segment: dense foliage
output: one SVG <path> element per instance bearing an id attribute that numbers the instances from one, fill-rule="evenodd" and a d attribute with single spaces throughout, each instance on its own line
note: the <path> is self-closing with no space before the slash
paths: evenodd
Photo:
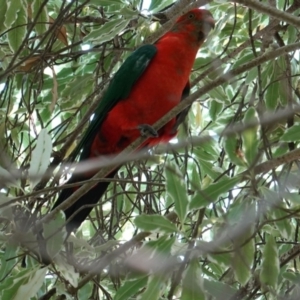
<path id="1" fill-rule="evenodd" d="M 284 0 L 191 1 L 157 0 L 0 0 L 0 209 L 0 299 L 182 299 L 300 299 L 299 253 L 299 213 L 300 209 L 299 174 L 300 106 L 299 55 L 300 1 Z M 54 214 L 49 212 L 71 169 L 66 159 L 80 139 L 109 81 L 127 56 L 141 44 L 154 42 L 183 12 L 202 5 L 210 10 L 216 21 L 216 27 L 199 53 L 191 76 L 192 94 L 187 101 L 193 102 L 187 121 L 180 129 L 178 138 L 168 145 L 161 145 L 146 153 L 127 156 L 123 154 L 118 159 L 126 162 L 105 195 L 79 230 L 65 241 L 64 216 L 62 212 Z M 95 162 L 104 168 L 111 168 L 112 160 Z M 47 266 L 41 262 L 46 252 L 53 262 Z M 82 164 L 82 168 L 89 168 L 90 164 Z"/>

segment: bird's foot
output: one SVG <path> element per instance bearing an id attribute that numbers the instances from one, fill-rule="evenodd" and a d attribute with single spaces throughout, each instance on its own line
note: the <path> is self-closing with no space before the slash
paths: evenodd
<path id="1" fill-rule="evenodd" d="M 159 136 L 158 133 L 151 125 L 147 124 L 141 124 L 136 128 L 138 128 L 140 132 L 142 137 L 157 137 Z"/>

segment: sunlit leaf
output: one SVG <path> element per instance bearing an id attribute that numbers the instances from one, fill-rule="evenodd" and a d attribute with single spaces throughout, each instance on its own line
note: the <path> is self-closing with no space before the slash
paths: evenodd
<path id="1" fill-rule="evenodd" d="M 149 9 L 149 11 L 153 12 L 157 12 L 161 10 L 169 5 L 175 1 L 173 0 L 168 0 L 164 1 L 156 0 L 151 0 L 151 3 L 148 9 Z"/>
<path id="2" fill-rule="evenodd" d="M 47 130 L 43 129 L 40 133 L 37 140 L 37 144 L 35 148 L 32 153 L 31 161 L 29 170 L 28 171 L 32 186 L 33 187 L 39 182 L 47 169 L 50 162 L 50 158 L 52 150 L 52 145 L 51 138 L 47 132 Z"/>
<path id="3" fill-rule="evenodd" d="M 41 287 L 44 281 L 44 278 L 47 272 L 48 268 L 49 267 L 43 267 L 45 268 L 40 268 L 34 271 L 30 277 L 28 279 L 27 283 L 22 284 L 19 288 L 16 294 L 12 299 L 17 300 L 29 299 L 34 296 L 35 296 L 38 291 Z"/>
<path id="4" fill-rule="evenodd" d="M 88 34 L 84 39 L 86 41 L 97 43 L 103 43 L 112 39 L 119 33 L 126 28 L 130 20 L 126 19 L 124 20 L 120 19 L 116 19 L 108 22 L 96 29 L 95 29 Z"/>

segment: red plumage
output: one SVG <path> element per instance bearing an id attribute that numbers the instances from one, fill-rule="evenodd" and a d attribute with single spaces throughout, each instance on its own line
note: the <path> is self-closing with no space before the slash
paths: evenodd
<path id="1" fill-rule="evenodd" d="M 177 105 L 189 91 L 189 76 L 197 53 L 214 23 L 212 16 L 208 10 L 194 9 L 179 18 L 171 30 L 164 35 L 153 45 L 143 46 L 131 55 L 116 74 L 106 94 L 99 105 L 104 107 L 97 116 L 95 121 L 88 129 L 85 138 L 81 144 L 83 151 L 80 160 L 111 154 L 115 154 L 120 152 L 141 135 L 139 126 L 143 124 L 152 125 Z M 91 190 L 80 198 L 76 203 L 65 211 L 67 219 L 75 213 L 72 220 L 68 225 L 69 232 L 78 227 L 90 212 L 91 207 L 76 211 L 84 205 L 95 204 L 107 188 L 108 183 L 100 182 Z M 158 137 L 149 138 L 144 145 L 155 145 L 161 142 L 166 142 L 176 135 L 177 124 L 178 118 L 174 118 L 158 131 Z M 55 207 L 65 200 L 73 193 L 74 189 L 64 189 L 54 206 Z M 89 178 L 93 175 L 90 173 L 85 175 L 74 175 L 68 183 L 73 183 Z M 129 92 L 123 87 L 128 75 L 129 81 Z M 123 90 L 116 96 L 118 86 Z M 107 177 L 113 177 L 115 172 Z M 133 76 L 132 81 L 129 76 Z"/>

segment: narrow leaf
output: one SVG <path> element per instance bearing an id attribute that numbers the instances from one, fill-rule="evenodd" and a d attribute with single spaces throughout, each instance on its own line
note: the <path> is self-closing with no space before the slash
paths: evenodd
<path id="1" fill-rule="evenodd" d="M 188 267 L 183 279 L 182 289 L 182 293 L 180 299 L 181 300 L 204 300 L 206 299 L 203 286 L 203 280 L 201 274 L 201 270 L 199 262 L 195 260 L 191 261 Z"/>
<path id="2" fill-rule="evenodd" d="M 45 268 L 40 268 L 33 271 L 29 277 L 27 281 L 27 282 L 20 286 L 16 294 L 12 299 L 15 300 L 19 300 L 30 299 L 35 296 L 41 287 L 43 285 L 46 273 L 47 273 L 48 267 L 43 267 Z"/>
<path id="3" fill-rule="evenodd" d="M 266 243 L 264 247 L 263 246 L 262 261 L 260 276 L 260 279 L 262 286 L 263 291 L 267 291 L 269 286 L 275 289 L 276 289 L 280 270 L 279 260 L 278 253 L 278 249 L 274 237 L 270 235 L 267 235 L 266 239 Z"/>
<path id="4" fill-rule="evenodd" d="M 150 11 L 153 13 L 163 10 L 163 8 L 164 8 L 173 3 L 175 1 L 171 0 L 163 0 L 165 1 L 157 0 L 152 0 L 150 5 L 149 10 Z"/>
<path id="5" fill-rule="evenodd" d="M 162 231 L 170 233 L 177 232 L 177 230 L 176 226 L 167 219 L 165 217 L 158 215 L 140 215 L 135 218 L 134 222 L 136 226 L 143 230 L 147 231 L 158 230 L 162 230 Z"/>
<path id="6" fill-rule="evenodd" d="M 197 191 L 191 201 L 190 206 L 191 209 L 201 208 L 206 206 L 218 200 L 218 198 L 221 194 L 226 193 L 236 185 L 240 180 L 240 178 L 238 177 L 231 178 L 225 177 L 224 179 L 216 183 L 211 184 L 210 186 L 206 188 L 201 191 Z"/>
<path id="7" fill-rule="evenodd" d="M 48 166 L 50 162 L 51 153 L 52 149 L 52 144 L 51 139 L 46 130 L 47 129 L 42 129 L 38 137 L 36 146 L 32 153 L 30 165 L 28 172 L 32 187 L 34 187 L 41 179 L 47 169 Z"/>
<path id="8" fill-rule="evenodd" d="M 3 184 L 8 184 L 8 183 L 14 186 L 17 186 L 18 188 L 18 183 L 17 181 L 12 174 L 5 169 L 0 166 L 0 182 Z"/>
<path id="9" fill-rule="evenodd" d="M 17 16 L 15 20 L 11 26 L 11 30 L 8 31 L 7 36 L 9 45 L 12 51 L 17 52 L 23 41 L 26 35 L 27 31 L 27 10 L 22 5 L 16 15 Z"/>
<path id="10" fill-rule="evenodd" d="M 47 253 L 51 258 L 55 256 L 60 250 L 66 237 L 65 222 L 65 215 L 63 211 L 61 211 L 55 215 L 55 218 L 48 223 L 43 224 L 43 234 L 44 238 L 47 242 Z"/>
<path id="11" fill-rule="evenodd" d="M 291 127 L 287 129 L 286 130 L 282 136 L 281 136 L 280 140 L 286 142 L 292 142 L 299 141 L 300 139 L 300 124 L 298 123 L 296 124 L 295 124 Z"/>
<path id="12" fill-rule="evenodd" d="M 0 216 L 7 219 L 11 220 L 13 219 L 12 204 L 10 205 L 5 206 L 1 208 L 0 209 Z M 1 193 L 0 194 L 0 205 L 4 205 L 5 204 L 11 200 L 15 199 L 14 198 L 10 197 L 8 197 L 5 195 Z"/>
<path id="13" fill-rule="evenodd" d="M 269 110 L 276 111 L 274 110 L 278 107 L 279 101 L 279 85 L 277 81 L 275 81 L 269 85 L 266 91 L 265 98 L 266 104 L 266 108 Z"/>
<path id="14" fill-rule="evenodd" d="M 229 158 L 231 162 L 239 166 L 245 166 L 245 162 L 243 156 L 244 156 L 242 152 L 239 148 L 239 144 L 236 136 L 229 136 L 224 138 L 224 149 Z"/>
<path id="15" fill-rule="evenodd" d="M 54 258 L 54 262 L 57 269 L 60 273 L 72 286 L 76 288 L 78 285 L 79 278 L 79 274 L 72 265 L 68 264 L 65 259 L 62 259 L 62 257 L 58 255 Z"/>
<path id="16" fill-rule="evenodd" d="M 218 101 L 214 100 L 211 100 L 209 103 L 209 115 L 214 122 L 223 109 L 224 105 L 225 104 Z"/>
<path id="17" fill-rule="evenodd" d="M 227 284 L 223 283 L 219 281 L 216 281 L 204 279 L 204 287 L 207 292 L 215 298 L 212 299 L 230 299 L 235 295 L 237 290 L 233 288 Z"/>
<path id="18" fill-rule="evenodd" d="M 256 161 L 258 153 L 258 146 L 259 142 L 258 135 L 258 129 L 256 126 L 246 130 L 242 133 L 243 147 L 246 160 L 248 163 L 250 165 Z M 256 110 L 252 107 L 247 110 L 247 111 L 244 118 L 244 123 L 246 124 L 253 121 L 258 120 L 256 112 Z"/>
<path id="19" fill-rule="evenodd" d="M 23 5 L 22 0 L 9 0 L 11 1 L 7 1 L 6 6 L 7 4 L 7 11 L 6 9 L 4 24 L 6 28 L 12 28 L 12 25 L 16 20 L 18 16 L 18 12 L 22 9 Z M 2 10 L 2 5 L 1 8 Z"/>
<path id="20" fill-rule="evenodd" d="M 0 20 L 2 20 L 0 23 L 0 36 L 7 28 L 4 21 L 3 23 L 3 20 L 5 20 L 5 17 L 7 13 L 8 3 L 9 1 L 5 0 L 0 0 L 0 8 L 1 6 L 0 13 Z M 12 0 L 10 1 L 11 3 L 12 1 Z"/>
<path id="21" fill-rule="evenodd" d="M 132 280 L 129 280 L 125 281 L 124 285 L 122 286 L 118 289 L 114 298 L 114 300 L 120 300 L 129 299 L 134 295 L 138 293 L 141 288 L 145 287 L 145 284 L 146 286 L 148 280 L 148 276 L 143 276 L 143 277 Z"/>
<path id="22" fill-rule="evenodd" d="M 234 254 L 232 258 L 232 265 L 235 277 L 238 282 L 243 286 L 247 283 L 251 276 L 251 270 L 255 255 L 255 244 L 254 239 L 251 239 L 247 244 L 242 247 L 237 249 L 238 250 L 234 252 Z"/>
<path id="23" fill-rule="evenodd" d="M 158 276 L 154 276 L 150 277 L 146 290 L 145 290 L 140 299 L 141 300 L 156 300 L 160 299 L 161 290 L 162 286 L 163 278 Z"/>
<path id="24" fill-rule="evenodd" d="M 116 19 L 108 22 L 103 25 L 99 28 L 92 31 L 86 36 L 85 35 L 84 41 L 89 41 L 89 42 L 93 41 L 96 43 L 103 43 L 112 39 L 123 30 L 125 29 L 128 24 L 130 20 L 128 19 L 123 20 L 121 19 Z"/>
<path id="25" fill-rule="evenodd" d="M 35 19 L 38 13 L 39 13 L 38 17 L 36 21 L 35 29 L 38 35 L 42 35 L 43 34 L 48 30 L 49 26 L 49 19 L 46 7 L 46 5 L 45 4 L 41 10 L 41 8 L 44 1 L 42 0 L 35 0 L 32 4 L 32 19 Z"/>
<path id="26" fill-rule="evenodd" d="M 6 247 L 4 256 L 1 257 L 0 272 L 0 282 L 3 282 L 8 273 L 16 263 L 17 261 L 17 255 L 19 248 L 14 245 L 10 244 L 7 244 Z"/>
<path id="27" fill-rule="evenodd" d="M 189 201 L 188 200 L 187 190 L 185 182 L 183 179 L 183 176 L 176 164 L 170 164 L 165 167 L 166 184 L 166 189 L 168 197 L 171 198 L 171 203 L 174 202 L 175 206 L 175 210 L 180 220 L 181 224 L 183 224 L 187 213 L 187 209 Z"/>

